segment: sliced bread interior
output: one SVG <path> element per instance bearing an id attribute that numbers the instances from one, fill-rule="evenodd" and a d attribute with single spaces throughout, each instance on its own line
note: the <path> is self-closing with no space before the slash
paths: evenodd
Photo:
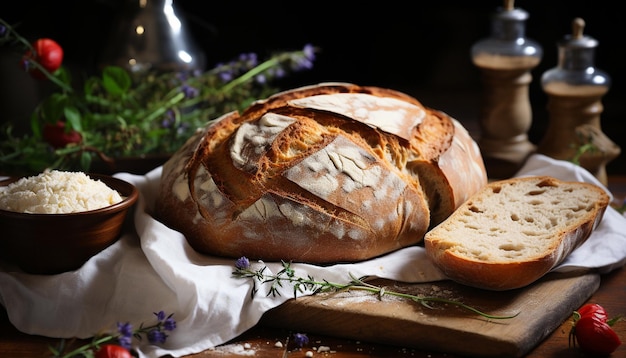
<path id="1" fill-rule="evenodd" d="M 448 218 L 425 235 L 424 242 L 426 252 L 436 266 L 452 280 L 469 286 L 498 291 L 513 289 L 526 286 L 540 278 L 560 263 L 589 237 L 592 231 L 599 223 L 609 203 L 609 197 L 603 189 L 590 183 L 561 181 L 549 176 L 535 176 L 508 179 L 489 183 L 462 205 Z"/>

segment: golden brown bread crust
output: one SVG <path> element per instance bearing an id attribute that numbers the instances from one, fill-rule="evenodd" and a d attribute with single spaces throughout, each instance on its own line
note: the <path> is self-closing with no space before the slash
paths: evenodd
<path id="1" fill-rule="evenodd" d="M 253 104 L 240 115 L 234 112 L 225 115 L 190 139 L 163 167 L 160 196 L 157 202 L 156 215 L 160 220 L 183 233 L 193 248 L 202 253 L 236 258 L 242 256 L 270 261 L 286 260 L 316 263 L 327 263 L 364 260 L 420 242 L 431 223 L 431 209 L 436 220 L 446 217 L 460 204 L 459 200 L 477 190 L 476 183 L 486 184 L 487 179 L 477 146 L 459 124 L 445 114 L 426 108 L 414 98 L 393 90 L 340 83 L 327 83 L 285 91 Z M 447 175 L 447 167 L 475 162 L 461 180 Z M 446 165 L 442 168 L 437 164 L 441 160 Z"/>

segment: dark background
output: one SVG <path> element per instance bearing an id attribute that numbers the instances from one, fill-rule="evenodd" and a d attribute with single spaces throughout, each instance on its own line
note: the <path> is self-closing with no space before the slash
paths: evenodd
<path id="1" fill-rule="evenodd" d="M 308 42 L 320 48 L 312 70 L 291 77 L 280 85 L 288 87 L 327 81 L 342 81 L 393 88 L 415 96 L 426 105 L 446 112 L 462 122 L 475 134 L 481 88 L 479 72 L 471 63 L 470 48 L 476 42 L 488 36 L 490 15 L 503 1 L 468 1 L 462 0 L 406 2 L 387 0 L 366 7 L 364 2 L 329 2 L 325 1 L 297 2 L 261 2 L 174 0 L 178 15 L 186 21 L 196 42 L 203 48 L 209 67 L 229 60 L 244 52 L 255 52 L 261 57 L 275 50 L 297 50 Z M 533 79 L 529 91 L 533 112 L 533 124 L 529 134 L 532 142 L 539 142 L 549 119 L 546 109 L 547 98 L 539 83 L 541 74 L 557 64 L 557 42 L 571 32 L 571 22 L 577 16 L 586 21 L 585 33 L 599 41 L 595 61 L 596 67 L 608 73 L 612 81 L 611 89 L 603 99 L 602 127 L 604 132 L 622 148 L 622 154 L 607 165 L 608 174 L 626 174 L 626 130 L 623 125 L 626 120 L 624 47 L 626 43 L 626 22 L 614 2 L 606 0 L 587 1 L 579 0 L 517 0 L 514 5 L 527 11 L 530 16 L 526 23 L 526 35 L 540 44 L 544 52 L 541 63 L 532 71 Z M 11 2 L 11 9 L 5 4 L 0 11 L 0 17 L 11 23 L 19 23 L 19 31 L 28 38 L 49 37 L 56 39 L 65 49 L 65 63 L 68 67 L 88 71 L 94 69 L 112 23 L 125 0 L 24 1 Z M 46 88 L 40 83 L 32 83 L 27 76 L 19 71 L 8 54 L 0 52 L 0 121 L 27 122 L 28 115 Z"/>

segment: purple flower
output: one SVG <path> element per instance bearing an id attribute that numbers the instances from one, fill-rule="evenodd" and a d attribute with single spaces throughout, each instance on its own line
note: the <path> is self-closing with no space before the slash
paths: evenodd
<path id="1" fill-rule="evenodd" d="M 267 83 L 267 79 L 265 75 L 261 74 L 260 74 L 255 77 L 255 79 L 256 83 L 260 84 L 264 84 Z"/>
<path id="2" fill-rule="evenodd" d="M 273 68 L 268 71 L 274 78 L 282 78 L 286 76 L 287 74 L 286 70 L 283 67 L 279 66 L 280 67 Z"/>
<path id="3" fill-rule="evenodd" d="M 243 256 L 236 260 L 235 267 L 238 269 L 247 269 L 250 267 L 250 263 L 248 259 L 244 256 Z"/>
<path id="4" fill-rule="evenodd" d="M 234 75 L 233 71 L 232 70 L 229 66 L 222 64 L 221 64 L 217 66 L 220 68 L 220 72 L 218 74 L 220 78 L 223 82 L 229 82 L 233 79 Z"/>
<path id="5" fill-rule="evenodd" d="M 165 318 L 165 313 L 164 311 L 160 311 L 153 314 L 158 318 L 156 319 L 160 322 L 164 320 Z"/>
<path id="6" fill-rule="evenodd" d="M 241 62 L 244 67 L 248 68 L 252 68 L 258 65 L 258 58 L 256 53 L 248 53 L 246 54 L 240 54 L 239 57 L 239 62 Z"/>
<path id="7" fill-rule="evenodd" d="M 299 58 L 295 59 L 293 64 L 292 65 L 292 70 L 297 71 L 314 68 L 313 67 L 313 62 L 307 58 L 305 57 L 301 57 L 303 58 Z"/>
<path id="8" fill-rule="evenodd" d="M 306 334 L 296 333 L 292 336 L 294 336 L 294 343 L 300 348 L 309 343 L 309 339 L 307 335 Z"/>
<path id="9" fill-rule="evenodd" d="M 190 86 L 186 84 L 183 84 L 181 87 L 181 91 L 184 93 L 186 98 L 194 98 L 198 96 L 199 92 L 199 91 L 197 88 Z"/>
<path id="10" fill-rule="evenodd" d="M 163 343 L 166 341 L 167 335 L 158 329 L 155 328 L 147 333 L 147 336 L 150 343 Z"/>
<path id="11" fill-rule="evenodd" d="M 125 323 L 119 323 L 118 321 L 117 325 L 117 329 L 120 334 L 118 338 L 119 345 L 127 349 L 130 349 L 132 345 L 133 330 L 131 324 L 127 322 Z"/>
<path id="12" fill-rule="evenodd" d="M 173 109 L 168 109 L 164 115 L 164 117 L 162 121 L 161 122 L 161 126 L 164 128 L 168 128 L 174 123 L 175 123 L 176 118 L 176 114 Z"/>
<path id="13" fill-rule="evenodd" d="M 123 347 L 129 350 L 131 349 L 132 345 L 132 336 L 122 336 L 118 337 L 118 344 Z"/>
<path id="14" fill-rule="evenodd" d="M 117 325 L 117 329 L 120 334 L 124 337 L 132 337 L 133 333 L 132 325 L 128 322 L 124 323 L 119 323 L 118 321 Z"/>
<path id="15" fill-rule="evenodd" d="M 310 44 L 306 44 L 304 47 L 303 52 L 305 57 L 310 61 L 314 61 L 315 59 L 315 48 L 314 46 Z"/>
<path id="16" fill-rule="evenodd" d="M 244 53 L 240 53 L 242 54 L 239 54 L 238 59 L 240 62 L 244 62 L 247 61 L 248 57 L 248 54 Z"/>
<path id="17" fill-rule="evenodd" d="M 183 122 L 178 126 L 177 131 L 176 131 L 178 135 L 182 135 L 186 133 L 188 128 L 190 127 L 190 124 L 185 122 Z"/>
<path id="18" fill-rule="evenodd" d="M 163 329 L 167 330 L 168 331 L 172 331 L 177 328 L 176 327 L 176 321 L 172 318 L 173 314 L 168 315 L 167 318 L 164 311 L 160 311 L 156 313 L 154 313 L 157 318 L 158 321 L 163 323 Z"/>
<path id="19" fill-rule="evenodd" d="M 181 72 L 177 72 L 175 77 L 181 82 L 185 82 L 188 78 L 188 73 L 183 71 Z"/>
<path id="20" fill-rule="evenodd" d="M 172 331 L 177 328 L 176 323 L 176 322 L 173 318 L 169 317 L 164 321 L 163 326 L 163 328 L 167 331 Z"/>
<path id="21" fill-rule="evenodd" d="M 293 61 L 291 65 L 291 70 L 296 71 L 305 70 L 313 68 L 313 62 L 315 59 L 315 47 L 310 44 L 306 44 L 303 49 L 301 58 L 300 56 L 293 58 Z"/>
<path id="22" fill-rule="evenodd" d="M 7 32 L 7 27 L 1 24 L 0 25 L 0 38 L 5 36 L 6 35 L 8 31 Z"/>
<path id="23" fill-rule="evenodd" d="M 224 82 L 230 82 L 233 78 L 233 76 L 231 72 L 221 72 L 220 75 L 220 79 Z"/>
<path id="24" fill-rule="evenodd" d="M 276 67 L 269 68 L 264 74 L 257 75 L 255 79 L 257 83 L 263 85 L 269 82 L 270 80 L 282 78 L 286 76 L 287 72 L 284 67 L 280 64 Z"/>

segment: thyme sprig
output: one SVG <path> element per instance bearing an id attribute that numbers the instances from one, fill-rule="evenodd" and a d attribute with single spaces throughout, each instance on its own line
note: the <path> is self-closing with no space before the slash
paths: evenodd
<path id="1" fill-rule="evenodd" d="M 309 275 L 305 277 L 297 276 L 290 262 L 281 261 L 282 269 L 275 274 L 266 274 L 267 266 L 263 266 L 257 269 L 253 269 L 249 261 L 246 257 L 240 257 L 235 264 L 235 269 L 232 273 L 234 277 L 252 279 L 252 285 L 251 298 L 255 297 L 259 289 L 257 285 L 269 284 L 270 286 L 267 296 L 280 296 L 280 288 L 282 288 L 284 283 L 291 284 L 293 288 L 294 299 L 300 293 L 304 293 L 310 290 L 313 294 L 323 292 L 335 292 L 345 290 L 356 290 L 367 291 L 377 295 L 380 300 L 386 295 L 407 299 L 419 303 L 426 308 L 433 309 L 432 303 L 440 303 L 453 305 L 469 311 L 489 319 L 508 319 L 516 317 L 519 313 L 512 315 L 503 316 L 490 314 L 482 311 L 458 301 L 432 296 L 420 296 L 387 290 L 386 288 L 373 285 L 366 282 L 367 276 L 357 277 L 349 273 L 350 281 L 346 284 L 331 282 L 324 279 L 320 281 Z"/>

